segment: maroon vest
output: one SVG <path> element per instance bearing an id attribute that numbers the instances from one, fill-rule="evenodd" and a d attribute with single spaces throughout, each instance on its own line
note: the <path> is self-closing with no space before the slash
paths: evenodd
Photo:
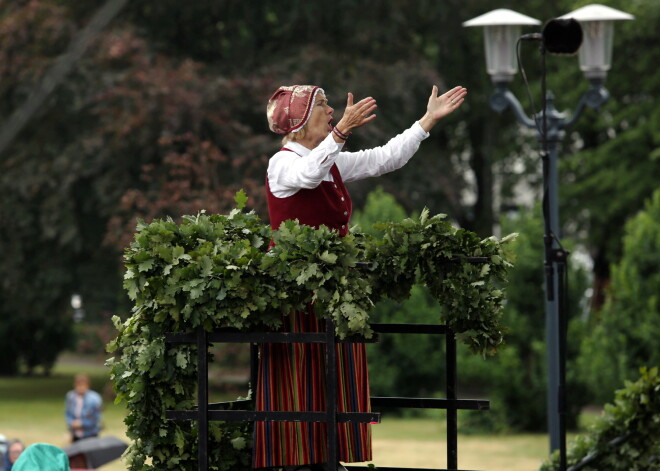
<path id="1" fill-rule="evenodd" d="M 333 165 L 330 170 L 335 182 L 323 181 L 315 189 L 301 189 L 293 195 L 285 198 L 278 198 L 273 195 L 269 186 L 268 178 L 266 176 L 266 186 L 269 214 L 271 226 L 275 231 L 284 220 L 298 219 L 299 223 L 318 228 L 321 224 L 339 232 L 343 236 L 347 234 L 349 228 L 348 224 L 352 213 L 352 203 L 337 166 Z"/>

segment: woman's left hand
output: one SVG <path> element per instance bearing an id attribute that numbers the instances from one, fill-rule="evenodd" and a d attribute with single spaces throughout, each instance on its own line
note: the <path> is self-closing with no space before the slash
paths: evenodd
<path id="1" fill-rule="evenodd" d="M 442 95 L 438 96 L 438 88 L 434 85 L 428 101 L 426 114 L 420 119 L 420 123 L 427 132 L 441 119 L 450 114 L 455 110 L 459 108 L 464 101 L 467 91 L 464 87 L 460 86 L 455 87 Z"/>

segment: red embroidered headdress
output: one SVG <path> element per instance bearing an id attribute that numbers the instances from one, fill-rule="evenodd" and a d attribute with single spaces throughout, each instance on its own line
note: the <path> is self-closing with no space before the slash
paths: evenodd
<path id="1" fill-rule="evenodd" d="M 282 86 L 275 92 L 269 100 L 267 107 L 267 117 L 270 130 L 278 134 L 284 135 L 293 132 L 297 132 L 307 123 L 318 92 L 325 93 L 320 87 L 308 85 L 295 85 L 291 86 Z"/>

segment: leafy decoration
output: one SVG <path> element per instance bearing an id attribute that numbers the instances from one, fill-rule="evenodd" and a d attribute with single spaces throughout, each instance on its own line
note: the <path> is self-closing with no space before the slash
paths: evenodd
<path id="1" fill-rule="evenodd" d="M 139 222 L 135 239 L 126 251 L 124 286 L 134 303 L 133 314 L 125 323 L 115 318 L 118 335 L 107 347 L 119 356 L 108 361 L 118 401 L 127 401 L 127 434 L 134 441 L 127 454 L 129 470 L 194 469 L 197 443 L 196 423 L 165 421 L 166 409 L 193 409 L 196 372 L 195 345 L 169 345 L 164 342 L 165 332 L 188 332 L 201 325 L 207 330 L 228 326 L 243 329 L 277 329 L 281 324 L 281 313 L 302 310 L 312 302 L 317 316 L 333 319 L 340 339 L 354 334 L 370 338 L 369 313 L 374 301 L 383 297 L 406 298 L 417 278 L 429 286 L 431 294 L 444 306 L 442 319 L 474 352 L 493 355 L 503 340 L 500 319 L 506 270 L 512 265 L 503 245 L 511 238 L 481 240 L 473 233 L 452 227 L 442 216 L 429 217 L 426 209 L 419 219 L 380 225 L 386 236 L 379 240 L 356 232 L 343 237 L 323 226 L 318 229 L 287 220 L 276 232 L 264 225 L 253 211 L 243 211 L 247 198 L 242 191 L 236 195 L 237 208 L 226 215 L 185 216 L 179 225 L 170 219 Z M 252 436 L 248 424 L 212 422 L 209 437 L 214 444 L 209 448 L 211 469 L 226 470 L 249 469 Z M 358 269 L 357 262 L 371 261 L 372 270 Z M 485 257 L 486 263 L 468 263 L 466 257 Z"/>
<path id="2" fill-rule="evenodd" d="M 418 273 L 436 300 L 443 305 L 443 320 L 473 351 L 493 354 L 504 339 L 500 325 L 501 307 L 505 296 L 500 283 L 506 281 L 506 272 L 511 266 L 511 255 L 504 250 L 504 245 L 517 235 L 512 234 L 500 240 L 494 237 L 482 240 L 475 233 L 454 227 L 440 215 L 429 217 L 426 208 L 418 220 L 406 219 L 399 223 L 380 223 L 375 226 L 384 231 L 385 235 L 382 239 L 373 241 L 366 251 L 366 258 L 378 264 L 377 278 L 373 284 L 376 299 L 382 295 L 397 300 L 407 298 Z M 469 258 L 483 259 L 484 263 L 470 263 Z"/>
<path id="3" fill-rule="evenodd" d="M 640 371 L 640 377 L 636 382 L 626 381 L 625 387 L 615 392 L 615 402 L 606 405 L 603 413 L 584 435 L 578 436 L 567 452 L 567 463 L 569 467 L 580 465 L 584 471 L 607 470 L 618 471 L 643 471 L 660 469 L 660 377 L 657 367 L 650 368 L 642 367 Z M 560 458 L 557 450 L 541 467 L 541 471 L 552 471 L 560 469 Z"/>

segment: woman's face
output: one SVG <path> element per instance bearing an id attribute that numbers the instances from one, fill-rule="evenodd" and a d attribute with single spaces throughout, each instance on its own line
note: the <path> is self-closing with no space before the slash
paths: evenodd
<path id="1" fill-rule="evenodd" d="M 24 446 L 20 443 L 16 442 L 11 444 L 8 451 L 8 455 L 10 463 L 14 463 L 18 458 L 24 449 Z"/>
<path id="2" fill-rule="evenodd" d="M 311 113 L 309 120 L 306 125 L 306 131 L 305 138 L 299 141 L 302 144 L 311 149 L 315 147 L 323 141 L 332 130 L 332 116 L 334 109 L 330 107 L 324 94 L 318 93 L 314 104 Z"/>

